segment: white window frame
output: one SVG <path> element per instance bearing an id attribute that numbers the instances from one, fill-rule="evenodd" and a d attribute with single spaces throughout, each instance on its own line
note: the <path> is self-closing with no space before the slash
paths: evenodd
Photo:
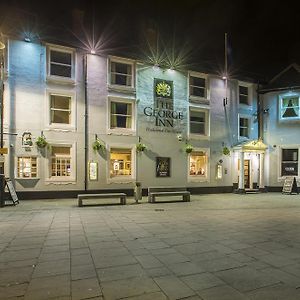
<path id="1" fill-rule="evenodd" d="M 47 81 L 58 83 L 69 84 L 75 84 L 75 80 L 76 76 L 75 72 L 76 68 L 76 60 L 75 49 L 67 47 L 59 46 L 60 45 L 47 44 Z M 50 53 L 52 50 L 55 51 L 60 52 L 67 53 L 71 54 L 71 77 L 65 77 L 61 76 L 53 75 L 50 74 L 50 68 L 51 60 L 50 62 L 51 57 Z"/>
<path id="2" fill-rule="evenodd" d="M 295 178 L 300 179 L 300 145 L 298 144 L 294 144 L 290 145 L 282 145 L 277 148 L 279 152 L 278 157 L 278 182 L 280 182 L 286 179 L 287 177 L 291 177 L 291 176 L 282 175 L 281 171 L 282 167 L 282 150 L 285 149 L 298 149 L 298 175 L 293 177 L 297 177 Z"/>
<path id="3" fill-rule="evenodd" d="M 135 80 L 136 76 L 135 72 L 135 61 L 130 59 L 123 58 L 111 56 L 109 58 L 108 56 L 107 71 L 107 80 L 108 88 L 110 89 L 124 91 L 134 91 L 135 89 Z M 132 73 L 131 77 L 132 75 L 131 85 L 121 85 L 115 84 L 111 82 L 111 64 L 112 62 L 117 63 L 126 64 L 131 66 Z"/>
<path id="4" fill-rule="evenodd" d="M 196 106 L 191 106 L 190 104 L 188 112 L 188 134 L 189 138 L 194 139 L 209 139 L 210 137 L 210 109 L 206 107 Z M 191 111 L 204 112 L 205 114 L 205 134 L 201 134 L 191 133 L 190 128 L 191 128 L 190 123 L 190 121 Z"/>
<path id="5" fill-rule="evenodd" d="M 47 90 L 46 91 L 46 99 L 45 104 L 46 102 L 45 115 L 45 126 L 48 130 L 65 131 L 75 131 L 76 129 L 76 118 L 77 114 L 76 107 L 77 109 L 76 100 L 76 94 L 67 90 L 55 90 L 49 89 Z M 51 95 L 54 95 L 66 97 L 70 97 L 71 104 L 70 106 L 71 114 L 70 118 L 70 122 L 69 124 L 59 123 L 51 123 Z"/>
<path id="6" fill-rule="evenodd" d="M 66 184 L 71 183 L 75 183 L 76 181 L 76 163 L 77 159 L 76 154 L 77 153 L 76 148 L 76 143 L 68 143 L 49 141 L 49 146 L 47 150 L 47 158 L 45 164 L 46 164 L 45 168 L 46 172 L 45 177 L 45 182 L 49 184 L 51 183 Z M 69 176 L 53 176 L 51 175 L 52 167 L 52 147 L 69 147 L 70 149 L 71 163 L 71 175 Z"/>
<path id="7" fill-rule="evenodd" d="M 279 98 L 278 108 L 279 114 L 279 121 L 283 122 L 300 121 L 300 94 L 298 93 L 288 93 L 286 94 L 282 94 L 278 96 Z M 282 113 L 281 113 L 283 109 L 282 102 L 284 98 L 298 98 L 298 117 L 294 117 L 282 118 Z"/>
<path id="8" fill-rule="evenodd" d="M 39 178 L 39 157 L 36 155 L 17 155 L 16 157 L 15 164 L 16 168 L 15 169 L 15 178 L 19 180 L 19 179 L 24 180 L 38 180 Z M 29 159 L 35 158 L 36 160 L 36 177 L 20 177 L 18 173 L 19 158 L 31 158 Z"/>
<path id="9" fill-rule="evenodd" d="M 113 183 L 134 183 L 136 179 L 136 166 L 137 168 L 136 161 L 136 144 L 120 144 L 114 143 L 116 144 L 112 144 L 108 145 L 107 150 L 107 156 L 108 154 L 107 161 L 107 182 L 108 184 Z M 130 150 L 131 152 L 131 175 L 124 175 L 110 178 L 110 159 L 111 149 L 119 149 Z"/>
<path id="10" fill-rule="evenodd" d="M 199 102 L 205 104 L 209 104 L 210 102 L 210 92 L 208 80 L 209 79 L 207 74 L 190 71 L 189 70 L 188 77 L 188 88 L 189 98 L 191 102 Z M 205 81 L 204 93 L 204 97 L 197 96 L 193 95 L 191 95 L 190 87 L 190 83 L 191 83 L 190 77 L 194 77 L 204 79 Z"/>
<path id="11" fill-rule="evenodd" d="M 237 89 L 238 103 L 240 107 L 245 108 L 251 108 L 253 104 L 253 85 L 254 84 L 245 82 L 239 81 L 238 82 Z M 240 93 L 239 92 L 239 88 L 240 86 L 248 88 L 248 100 L 247 104 L 243 103 L 240 102 L 240 96 L 239 98 Z"/>
<path id="12" fill-rule="evenodd" d="M 187 165 L 187 178 L 188 182 L 210 182 L 210 149 L 208 148 L 194 148 L 192 152 L 190 153 L 189 154 L 187 160 L 188 164 Z M 190 175 L 190 163 L 191 155 L 196 152 L 205 152 L 207 157 L 207 161 L 206 174 L 205 176 L 201 175 Z"/>
<path id="13" fill-rule="evenodd" d="M 136 101 L 135 99 L 119 97 L 108 97 L 107 105 L 108 104 L 107 110 L 108 114 L 107 123 L 107 132 L 108 134 L 127 135 L 134 135 L 136 132 Z M 111 128 L 111 102 L 116 102 L 130 104 L 132 105 L 132 124 L 131 128 Z"/>
<path id="14" fill-rule="evenodd" d="M 241 140 L 249 140 L 251 135 L 252 120 L 250 116 L 248 115 L 238 114 L 238 139 Z M 248 137 L 242 136 L 240 134 L 240 120 L 241 118 L 246 119 L 248 119 Z"/>

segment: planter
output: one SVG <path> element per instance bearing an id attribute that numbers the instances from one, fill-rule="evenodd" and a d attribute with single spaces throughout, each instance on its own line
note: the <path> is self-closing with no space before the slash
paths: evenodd
<path id="1" fill-rule="evenodd" d="M 191 153 L 192 152 L 194 148 L 191 144 L 187 144 L 185 148 L 185 152 L 187 153 Z"/>
<path id="2" fill-rule="evenodd" d="M 45 137 L 43 136 L 41 136 L 37 138 L 35 144 L 36 142 L 37 147 L 42 149 L 46 147 L 48 144 L 48 142 L 47 142 Z"/>
<path id="3" fill-rule="evenodd" d="M 147 149 L 146 145 L 141 143 L 138 143 L 136 146 L 136 151 L 138 152 L 142 152 Z"/>
<path id="4" fill-rule="evenodd" d="M 99 150 L 103 151 L 105 150 L 105 146 L 100 139 L 97 138 L 94 142 L 93 141 L 92 147 L 94 151 L 101 151 Z"/>

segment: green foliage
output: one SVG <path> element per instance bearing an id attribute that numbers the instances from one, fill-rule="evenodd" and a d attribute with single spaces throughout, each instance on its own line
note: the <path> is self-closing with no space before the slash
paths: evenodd
<path id="1" fill-rule="evenodd" d="M 93 141 L 92 147 L 94 151 L 101 151 L 99 150 L 103 151 L 105 150 L 105 146 L 101 140 L 97 138 L 94 142 Z"/>
<path id="2" fill-rule="evenodd" d="M 185 148 L 185 152 L 187 153 L 191 153 L 194 149 L 194 147 L 190 144 L 186 144 Z"/>
<path id="3" fill-rule="evenodd" d="M 146 145 L 141 143 L 138 143 L 136 146 L 136 151 L 138 152 L 142 152 L 147 149 Z"/>
<path id="4" fill-rule="evenodd" d="M 38 148 L 45 148 L 48 144 L 48 142 L 47 142 L 45 137 L 43 136 L 39 136 L 36 140 L 36 142 L 35 142 Z"/>
<path id="5" fill-rule="evenodd" d="M 225 155 L 230 155 L 230 149 L 227 147 L 223 147 L 222 153 Z"/>

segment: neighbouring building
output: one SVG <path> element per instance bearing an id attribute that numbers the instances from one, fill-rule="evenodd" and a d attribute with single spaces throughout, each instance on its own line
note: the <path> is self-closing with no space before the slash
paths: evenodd
<path id="1" fill-rule="evenodd" d="M 136 182 L 140 182 L 144 189 L 150 186 L 185 186 L 193 193 L 230 192 L 237 188 L 241 193 L 246 189 L 264 188 L 283 185 L 277 178 L 287 175 L 298 176 L 299 124 L 299 95 L 293 86 L 273 91 L 266 88 L 260 90 L 263 101 L 262 115 L 258 107 L 257 85 L 255 81 L 231 79 L 227 82 L 219 75 L 198 70 L 179 70 L 147 64 L 143 61 L 121 57 L 88 54 L 79 49 L 47 43 L 31 43 L 19 40 L 7 39 L 5 52 L 4 137 L 8 153 L 5 157 L 5 176 L 12 179 L 21 198 L 71 197 L 85 191 L 124 190 L 131 195 Z M 259 122 L 263 121 L 263 137 L 259 132 Z M 46 147 L 36 147 L 37 140 L 41 146 L 47 142 Z M 293 65 L 296 71 L 299 77 L 299 68 Z"/>

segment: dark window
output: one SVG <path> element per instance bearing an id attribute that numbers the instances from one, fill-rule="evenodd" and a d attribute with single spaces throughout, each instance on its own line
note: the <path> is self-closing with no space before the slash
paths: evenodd
<path id="1" fill-rule="evenodd" d="M 132 128 L 132 104 L 128 103 L 116 102 L 111 102 L 111 128 L 125 128 L 129 129 Z"/>
<path id="2" fill-rule="evenodd" d="M 111 84 L 121 85 L 126 86 L 131 86 L 132 84 L 132 65 L 123 63 L 111 62 Z"/>
<path id="3" fill-rule="evenodd" d="M 67 52 L 63 52 L 52 50 L 50 52 L 50 75 L 52 75 L 71 78 L 72 76 L 72 54 Z"/>
<path id="4" fill-rule="evenodd" d="M 206 120 L 205 116 L 205 112 L 201 111 L 192 111 L 191 109 L 190 114 L 190 133 L 196 134 L 200 134 L 202 135 L 206 134 L 205 129 L 205 124 Z"/>
<path id="5" fill-rule="evenodd" d="M 248 97 L 248 87 L 243 86 L 239 86 L 239 101 L 241 104 L 245 104 L 247 105 L 249 104 Z"/>
<path id="6" fill-rule="evenodd" d="M 283 176 L 298 176 L 298 149 L 282 149 L 282 155 L 281 174 Z"/>
<path id="7" fill-rule="evenodd" d="M 199 97 L 203 97 L 207 96 L 205 94 L 206 86 L 206 82 L 205 78 L 190 76 L 190 95 L 193 96 Z"/>
<path id="8" fill-rule="evenodd" d="M 246 118 L 240 118 L 239 123 L 239 133 L 240 137 L 247 137 L 248 139 L 249 135 L 249 120 Z"/>

